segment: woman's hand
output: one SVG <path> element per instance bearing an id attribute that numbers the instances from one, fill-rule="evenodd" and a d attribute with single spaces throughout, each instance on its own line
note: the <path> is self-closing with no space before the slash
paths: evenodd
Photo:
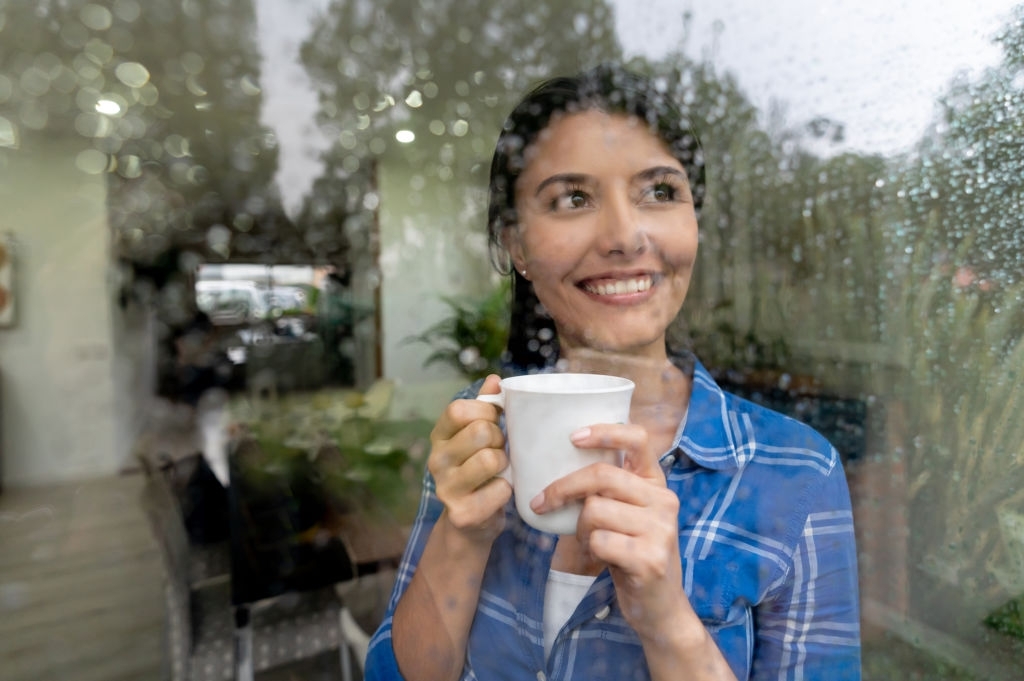
<path id="1" fill-rule="evenodd" d="M 506 480 L 496 477 L 509 463 L 504 449 L 505 439 L 499 425 L 499 409 L 493 405 L 477 400 L 455 400 L 449 404 L 437 422 L 431 434 L 432 449 L 426 466 L 436 482 L 436 494 L 446 508 L 444 516 L 452 527 L 475 542 L 490 543 L 502 530 L 504 521 L 503 508 L 511 497 L 512 488 Z M 481 395 L 498 393 L 499 377 L 492 375 L 487 377 L 480 391 Z"/>
<path id="2" fill-rule="evenodd" d="M 624 616 L 642 638 L 663 637 L 667 631 L 676 631 L 686 621 L 699 625 L 683 589 L 678 541 L 678 498 L 666 485 L 665 477 L 654 452 L 650 450 L 646 429 L 636 424 L 604 424 L 582 429 L 572 436 L 577 447 L 620 450 L 626 454 L 622 468 L 604 463 L 594 464 L 553 482 L 530 504 L 534 511 L 542 513 L 556 509 L 574 500 L 583 500 L 583 507 L 577 527 L 577 539 L 591 557 L 608 564 Z"/>

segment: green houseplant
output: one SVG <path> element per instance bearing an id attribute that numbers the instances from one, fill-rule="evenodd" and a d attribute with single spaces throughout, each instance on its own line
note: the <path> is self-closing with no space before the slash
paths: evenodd
<path id="1" fill-rule="evenodd" d="M 405 343 L 423 343 L 434 349 L 424 362 L 424 366 L 440 363 L 452 367 L 471 380 L 482 378 L 491 373 L 501 373 L 502 356 L 505 351 L 509 329 L 509 309 L 511 293 L 511 286 L 508 279 L 503 279 L 501 283 L 481 298 L 441 297 L 448 309 L 448 314 L 421 333 L 405 338 Z"/>

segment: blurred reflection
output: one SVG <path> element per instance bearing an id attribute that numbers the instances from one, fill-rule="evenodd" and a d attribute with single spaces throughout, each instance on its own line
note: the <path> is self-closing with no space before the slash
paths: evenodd
<path id="1" fill-rule="evenodd" d="M 724 384 L 815 425 L 846 455 L 856 514 L 865 624 L 865 678 L 1017 678 L 1023 643 L 1024 515 L 1020 373 L 1024 368 L 1021 244 L 1024 199 L 1024 7 L 1006 0 L 995 37 L 1002 57 L 983 71 L 949 74 L 929 126 L 892 151 L 863 144 L 860 95 L 845 98 L 847 111 L 803 113 L 829 97 L 899 77 L 913 43 L 894 41 L 885 67 L 813 82 L 797 117 L 752 95 L 747 73 L 728 70 L 716 45 L 760 16 L 723 4 L 567 2 L 460 3 L 449 0 L 306 0 L 275 11 L 255 0 L 0 0 L 0 203 L 15 320 L 0 330 L 3 428 L 0 470 L 0 666 L 6 679 L 55 678 L 71 668 L 109 679 L 98 660 L 117 660 L 127 646 L 147 652 L 144 677 L 156 674 L 163 614 L 156 562 L 148 561 L 132 480 L 109 477 L 136 464 L 133 454 L 161 423 L 160 451 L 194 454 L 197 443 L 189 410 L 210 387 L 294 394 L 287 414 L 335 409 L 305 396 L 324 387 L 345 387 L 352 406 L 337 407 L 339 422 L 357 412 L 370 385 L 388 394 L 373 418 L 433 418 L 464 381 L 455 364 L 428 363 L 433 347 L 403 341 L 425 334 L 449 314 L 445 296 L 491 303 L 504 293 L 482 263 L 485 159 L 512 96 L 545 77 L 619 57 L 688 93 L 681 104 L 697 123 L 709 162 L 698 269 L 676 331 Z M 831 23 L 846 17 L 792 1 L 772 10 L 803 21 L 743 50 L 808 70 L 827 52 L 786 53 L 793 32 L 855 43 Z M 269 116 L 268 63 L 290 64 L 315 104 L 301 114 Z M 473 329 L 460 328 L 451 356 L 500 362 L 501 352 Z M 520 340 L 542 366 L 554 357 L 542 309 Z M 307 166 L 299 175 L 285 173 L 282 140 L 316 126 L 294 153 Z M 99 607 L 109 639 L 75 647 Z M 871 35 L 901 9 L 858 10 Z M 683 36 L 662 52 L 635 50 L 669 35 Z M 135 622 L 109 614 L 140 604 Z"/>

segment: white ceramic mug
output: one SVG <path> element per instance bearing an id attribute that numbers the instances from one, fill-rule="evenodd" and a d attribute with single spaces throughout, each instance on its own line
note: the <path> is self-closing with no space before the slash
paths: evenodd
<path id="1" fill-rule="evenodd" d="M 633 382 L 621 377 L 594 374 L 553 373 L 517 376 L 501 380 L 499 394 L 479 395 L 477 399 L 496 405 L 504 410 L 510 466 L 501 475 L 512 484 L 517 511 L 526 522 L 539 530 L 556 534 L 574 534 L 582 504 L 578 502 L 541 515 L 534 513 L 529 506 L 530 501 L 552 482 L 590 464 L 602 461 L 621 465 L 621 453 L 616 451 L 578 448 L 570 440 L 571 434 L 581 428 L 599 424 L 628 422 L 631 397 L 635 386 Z"/>

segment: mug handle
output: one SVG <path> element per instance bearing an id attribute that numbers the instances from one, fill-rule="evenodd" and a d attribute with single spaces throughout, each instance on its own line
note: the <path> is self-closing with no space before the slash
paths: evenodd
<path id="1" fill-rule="evenodd" d="M 504 410 L 505 404 L 505 395 L 503 391 L 496 394 L 488 394 L 478 395 L 476 399 L 496 406 L 500 409 Z M 513 484 L 511 466 L 511 461 L 509 461 L 509 465 L 499 473 L 497 477 L 504 479 L 511 485 Z"/>

